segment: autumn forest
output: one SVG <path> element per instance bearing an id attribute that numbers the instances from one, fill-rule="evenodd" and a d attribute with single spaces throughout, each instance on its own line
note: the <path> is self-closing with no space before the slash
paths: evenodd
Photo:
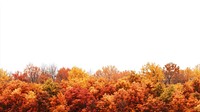
<path id="1" fill-rule="evenodd" d="M 13 73 L 10 73 L 0 68 L 0 112 L 169 112 L 187 112 L 189 111 L 196 112 L 200 111 L 200 64 L 193 68 L 180 69 L 179 65 L 171 62 L 162 66 L 152 63 L 148 63 L 141 67 L 141 70 L 138 72 L 131 70 L 120 71 L 114 66 L 105 66 L 98 70 L 93 74 L 89 73 L 82 69 L 77 67 L 67 68 L 64 67 L 59 69 L 54 65 L 39 67 L 32 64 L 28 64 L 23 71 L 17 71 Z"/>

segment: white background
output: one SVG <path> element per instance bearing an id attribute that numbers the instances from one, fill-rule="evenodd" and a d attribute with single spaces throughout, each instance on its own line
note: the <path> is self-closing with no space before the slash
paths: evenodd
<path id="1" fill-rule="evenodd" d="M 168 0 L 166 1 L 160 0 L 97 0 L 17 0 L 1 0 L 0 29 L 1 34 L 0 39 L 0 67 L 9 71 L 23 70 L 27 64 L 32 63 L 35 65 L 40 66 L 43 64 L 54 64 L 60 67 L 68 67 L 77 66 L 82 68 L 87 71 L 91 69 L 93 71 L 107 65 L 114 65 L 121 70 L 128 69 L 139 71 L 142 66 L 148 62 L 154 62 L 162 66 L 169 62 L 173 62 L 177 64 L 182 68 L 189 67 L 193 67 L 198 64 L 200 64 L 200 46 L 199 42 L 200 32 L 200 4 L 199 0 Z"/>

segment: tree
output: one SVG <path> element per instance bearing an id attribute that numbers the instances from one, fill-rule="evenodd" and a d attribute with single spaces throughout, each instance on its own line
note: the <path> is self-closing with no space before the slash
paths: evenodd
<path id="1" fill-rule="evenodd" d="M 73 67 L 69 72 L 69 77 L 68 75 L 69 80 L 74 79 L 83 79 L 87 77 L 88 77 L 88 75 L 85 71 L 80 68 L 76 67 Z"/>
<path id="2" fill-rule="evenodd" d="M 26 73 L 22 73 L 18 71 L 17 72 L 12 74 L 12 78 L 13 76 L 14 80 L 18 80 L 22 81 L 29 82 L 29 79 Z"/>
<path id="3" fill-rule="evenodd" d="M 193 70 L 194 76 L 196 77 L 200 77 L 200 64 L 199 64 L 195 66 Z"/>
<path id="4" fill-rule="evenodd" d="M 49 100 L 49 96 L 46 91 L 42 91 L 41 86 L 41 85 L 33 83 L 28 83 L 18 80 L 15 80 L 8 82 L 4 88 L 4 91 L 0 92 L 0 111 L 3 112 L 41 112 L 49 112 L 49 103 L 48 98 Z"/>
<path id="5" fill-rule="evenodd" d="M 186 82 L 187 78 L 186 80 L 186 75 L 184 70 L 179 70 L 179 73 L 178 74 L 174 74 L 174 76 L 172 78 L 171 82 L 175 84 L 178 83 L 182 83 Z"/>
<path id="6" fill-rule="evenodd" d="M 186 80 L 187 81 L 194 79 L 194 75 L 193 70 L 188 67 L 184 70 L 184 72 Z"/>
<path id="7" fill-rule="evenodd" d="M 58 93 L 60 88 L 58 84 L 55 82 L 54 83 L 52 79 L 47 79 L 49 80 L 46 80 L 42 87 L 44 91 L 48 91 L 46 92 L 51 96 L 57 95 L 57 93 Z"/>
<path id="8" fill-rule="evenodd" d="M 98 77 L 102 77 L 107 79 L 110 80 L 111 80 L 113 76 L 119 73 L 118 69 L 114 66 L 109 65 L 111 66 L 102 67 L 102 69 L 98 70 L 97 71 L 94 75 L 94 76 Z"/>
<path id="9" fill-rule="evenodd" d="M 132 74 L 133 74 L 134 71 L 130 71 L 127 70 L 120 72 L 111 76 L 113 77 L 111 79 L 115 81 L 119 80 L 119 79 L 127 77 Z"/>
<path id="10" fill-rule="evenodd" d="M 31 64 L 27 65 L 27 66 L 24 71 L 24 74 L 25 72 L 28 76 L 31 82 L 36 83 L 38 82 L 39 77 L 41 73 L 40 68 L 36 66 L 32 65 L 34 64 Z"/>
<path id="11" fill-rule="evenodd" d="M 50 110 L 53 111 L 57 112 L 60 111 L 77 112 L 95 112 L 95 103 L 96 101 L 94 97 L 89 91 L 88 89 L 82 88 L 78 86 L 76 87 L 74 87 L 66 89 L 64 93 L 59 93 L 57 96 L 50 99 L 51 101 L 51 105 Z"/>
<path id="12" fill-rule="evenodd" d="M 57 77 L 56 76 L 57 67 L 53 64 L 48 66 L 47 65 L 43 65 L 41 68 L 41 70 L 42 74 L 46 74 L 50 75 L 53 80 Z"/>
<path id="13" fill-rule="evenodd" d="M 179 73 L 179 66 L 175 65 L 177 64 L 172 63 L 168 63 L 168 65 L 167 63 L 163 69 L 166 81 L 165 79 L 165 83 L 167 84 L 170 84 L 172 79 L 174 75 L 178 75 Z"/>
<path id="14" fill-rule="evenodd" d="M 58 72 L 56 76 L 56 80 L 59 81 L 64 80 L 68 80 L 69 73 L 70 69 L 68 68 L 63 68 L 65 67 L 61 68 L 58 70 Z"/>
<path id="15" fill-rule="evenodd" d="M 154 84 L 158 82 L 162 82 L 164 78 L 163 71 L 162 73 L 162 68 L 158 65 L 157 65 L 154 63 L 147 63 L 147 64 L 143 66 L 141 70 L 142 74 L 146 76 L 147 78 L 147 79 L 151 80 Z"/>
<path id="16" fill-rule="evenodd" d="M 0 69 L 0 82 L 2 82 L 6 81 L 6 82 L 10 80 L 10 78 L 7 74 L 7 72 L 2 69 Z"/>
<path id="17" fill-rule="evenodd" d="M 68 84 L 72 86 L 74 86 L 78 85 L 82 87 L 87 87 L 88 83 L 89 76 L 85 71 L 80 68 L 76 67 L 74 67 L 67 73 L 69 73 L 68 76 L 68 81 L 69 83 Z"/>
<path id="18" fill-rule="evenodd" d="M 49 68 L 49 72 L 52 77 L 53 81 L 55 79 L 56 75 L 57 67 L 53 64 L 54 65 L 50 65 Z"/>

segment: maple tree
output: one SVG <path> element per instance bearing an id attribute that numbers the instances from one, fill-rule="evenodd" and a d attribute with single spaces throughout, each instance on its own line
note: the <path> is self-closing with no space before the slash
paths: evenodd
<path id="1" fill-rule="evenodd" d="M 77 87 L 68 88 L 65 92 L 61 93 L 59 93 L 55 98 L 55 95 L 52 99 L 51 97 L 51 109 L 52 111 L 59 110 L 67 111 L 71 112 L 78 111 L 93 111 L 91 110 L 95 109 L 95 99 L 94 97 L 87 89 L 76 86 Z"/>
<path id="2" fill-rule="evenodd" d="M 27 82 L 29 82 L 29 79 L 27 74 L 26 73 L 22 73 L 18 71 L 17 72 L 12 74 L 12 76 L 14 79 L 15 80 L 19 80 Z"/>
<path id="3" fill-rule="evenodd" d="M 59 81 L 64 80 L 68 80 L 69 73 L 70 69 L 68 68 L 63 68 L 65 67 L 61 68 L 58 70 L 58 72 L 56 76 L 56 80 Z"/>

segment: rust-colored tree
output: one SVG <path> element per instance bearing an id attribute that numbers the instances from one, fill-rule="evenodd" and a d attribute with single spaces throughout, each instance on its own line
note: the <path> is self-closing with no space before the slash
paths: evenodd
<path id="1" fill-rule="evenodd" d="M 111 66 L 102 67 L 102 69 L 95 71 L 97 72 L 93 75 L 97 77 L 102 77 L 108 79 L 108 80 L 112 80 L 112 78 L 113 76 L 118 74 L 119 73 L 118 69 L 114 66 L 113 66 L 109 65 Z"/>
<path id="2" fill-rule="evenodd" d="M 89 86 L 90 86 L 89 88 L 90 92 L 94 95 L 97 100 L 101 99 L 105 93 L 106 94 L 109 95 L 114 93 L 116 90 L 116 88 L 113 82 L 107 80 L 103 78 L 98 78 L 92 83 L 90 82 Z"/>
<path id="3" fill-rule="evenodd" d="M 15 80 L 19 80 L 27 82 L 29 82 L 29 79 L 26 73 L 22 73 L 18 71 L 17 72 L 12 74 L 12 76 L 14 79 Z"/>
<path id="4" fill-rule="evenodd" d="M 173 78 L 172 76 L 171 82 L 175 84 L 178 83 L 185 83 L 187 79 L 186 80 L 186 75 L 184 71 L 185 70 L 179 70 L 179 73 L 178 74 L 174 74 Z"/>
<path id="5" fill-rule="evenodd" d="M 166 84 L 170 84 L 173 77 L 175 75 L 179 74 L 179 66 L 175 65 L 177 64 L 172 63 L 168 63 L 168 65 L 167 63 L 163 69 L 165 77 L 165 82 Z"/>
<path id="6" fill-rule="evenodd" d="M 77 86 L 77 87 L 70 88 L 65 90 L 64 94 L 62 93 L 60 93 L 56 96 L 58 97 L 53 97 L 51 100 L 51 110 L 53 111 L 60 110 L 72 112 L 78 112 L 82 111 L 86 112 L 91 111 L 95 111 L 95 102 L 96 102 L 94 97 L 87 89 L 83 88 Z"/>
<path id="7" fill-rule="evenodd" d="M 61 68 L 58 70 L 58 72 L 56 76 L 56 80 L 60 82 L 62 80 L 68 80 L 69 73 L 70 69 L 68 68 L 63 68 L 65 67 Z"/>
<path id="8" fill-rule="evenodd" d="M 53 79 L 52 78 L 50 74 L 41 73 L 43 74 L 39 75 L 38 82 L 42 84 L 49 79 Z"/>

